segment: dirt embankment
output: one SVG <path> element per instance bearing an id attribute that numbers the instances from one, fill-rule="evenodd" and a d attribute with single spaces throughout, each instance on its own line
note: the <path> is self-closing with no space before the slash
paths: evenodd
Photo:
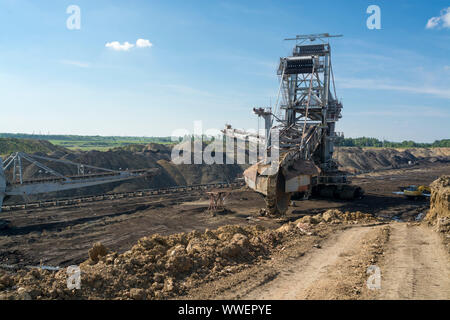
<path id="1" fill-rule="evenodd" d="M 384 148 L 369 148 L 347 147 L 335 147 L 334 158 L 339 164 L 341 170 L 351 173 L 359 173 L 385 169 L 390 169 L 411 166 L 421 162 L 450 162 L 450 148 L 418 148 L 406 149 Z"/>
<path id="2" fill-rule="evenodd" d="M 66 268 L 54 272 L 37 268 L 30 271 L 21 270 L 14 274 L 0 271 L 0 299 L 161 299 L 175 297 L 186 294 L 200 285 L 243 270 L 266 260 L 270 260 L 272 255 L 284 250 L 284 246 L 292 240 L 304 241 L 312 246 L 318 239 L 332 233 L 333 226 L 346 225 L 375 221 L 371 215 L 358 212 L 342 212 L 338 210 L 328 210 L 322 214 L 307 216 L 286 224 L 275 230 L 265 229 L 260 226 L 224 226 L 214 230 L 207 230 L 203 233 L 196 231 L 167 236 L 155 235 L 142 238 L 129 250 L 121 254 L 110 252 L 100 244 L 96 244 L 89 252 L 89 259 L 81 264 L 81 286 L 80 290 L 67 288 L 68 275 Z"/>
<path id="3" fill-rule="evenodd" d="M 450 148 L 441 147 L 437 147 L 435 148 L 412 148 L 404 150 L 405 149 L 398 149 L 396 150 L 403 151 L 407 151 L 413 155 L 418 158 L 435 158 L 437 159 L 442 158 L 446 158 L 450 157 Z"/>
<path id="4" fill-rule="evenodd" d="M 436 231 L 442 234 L 444 242 L 446 246 L 448 251 L 450 252 L 450 175 L 445 175 L 437 179 L 430 185 L 431 189 L 430 209 L 424 220 L 426 222 L 434 227 Z"/>
<path id="5" fill-rule="evenodd" d="M 450 174 L 442 176 L 431 184 L 430 212 L 427 216 L 427 220 L 434 221 L 444 219 L 450 219 Z"/>

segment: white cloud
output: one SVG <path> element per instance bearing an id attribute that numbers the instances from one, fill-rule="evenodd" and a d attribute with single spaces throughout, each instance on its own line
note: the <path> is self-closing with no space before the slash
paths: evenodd
<path id="1" fill-rule="evenodd" d="M 442 28 L 450 28 L 450 7 L 449 7 L 442 9 L 440 12 L 440 16 L 430 18 L 427 23 L 426 25 L 426 29 L 431 29 L 439 27 Z"/>
<path id="2" fill-rule="evenodd" d="M 70 60 L 61 60 L 60 63 L 68 65 L 70 65 L 83 68 L 89 68 L 90 66 L 90 64 L 85 62 Z"/>
<path id="3" fill-rule="evenodd" d="M 105 44 L 105 47 L 110 48 L 116 51 L 128 51 L 134 47 L 141 48 L 145 48 L 152 47 L 153 45 L 149 40 L 145 39 L 138 39 L 135 44 L 130 43 L 126 41 L 122 45 L 121 43 L 117 41 L 109 42 Z"/>
<path id="4" fill-rule="evenodd" d="M 136 42 L 136 46 L 139 48 L 144 48 L 153 46 L 153 45 L 149 40 L 145 39 L 138 39 Z"/>
<path id="5" fill-rule="evenodd" d="M 135 46 L 135 45 L 128 42 L 124 42 L 123 44 L 121 44 L 117 41 L 112 41 L 114 42 L 109 42 L 105 44 L 105 47 L 110 48 L 116 51 L 128 51 Z"/>
<path id="6" fill-rule="evenodd" d="M 426 25 L 426 29 L 431 29 L 437 27 L 439 23 L 440 19 L 439 17 L 433 17 L 429 19 Z"/>

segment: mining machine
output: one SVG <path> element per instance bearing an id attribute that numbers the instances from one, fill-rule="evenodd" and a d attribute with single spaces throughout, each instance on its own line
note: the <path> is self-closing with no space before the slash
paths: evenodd
<path id="1" fill-rule="evenodd" d="M 244 178 L 247 186 L 265 196 L 268 214 L 284 214 L 288 208 L 292 196 L 301 196 L 307 199 L 311 194 L 323 197 L 331 197 L 348 200 L 360 197 L 364 194 L 361 188 L 350 183 L 345 172 L 338 170 L 338 165 L 333 159 L 334 141 L 344 136 L 335 131 L 336 122 L 341 118 L 342 102 L 337 98 L 331 59 L 331 48 L 329 39 L 340 36 L 326 34 L 299 35 L 294 38 L 286 39 L 296 41 L 291 56 L 281 58 L 277 72 L 280 83 L 277 100 L 274 108 L 253 108 L 254 113 L 264 120 L 265 126 L 264 134 L 247 134 L 228 125 L 222 132 L 227 136 L 239 139 L 253 139 L 264 145 L 265 153 L 259 161 L 244 171 Z"/>

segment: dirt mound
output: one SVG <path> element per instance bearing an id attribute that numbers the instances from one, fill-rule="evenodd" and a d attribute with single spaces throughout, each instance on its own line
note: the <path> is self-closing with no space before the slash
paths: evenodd
<path id="1" fill-rule="evenodd" d="M 435 230 L 443 235 L 444 241 L 450 253 L 450 175 L 444 175 L 437 179 L 430 185 L 431 189 L 430 209 L 425 218 L 424 219 L 425 222 L 435 227 Z"/>
<path id="2" fill-rule="evenodd" d="M 142 238 L 129 250 L 121 254 L 114 252 L 107 253 L 107 249 L 98 242 L 89 252 L 89 259 L 80 265 L 81 271 L 81 289 L 67 289 L 67 269 L 62 269 L 56 272 L 41 269 L 21 270 L 14 275 L 0 274 L 0 299 L 162 299 L 180 295 L 199 284 L 242 269 L 255 262 L 268 258 L 285 240 L 312 234 L 317 224 L 334 223 L 362 222 L 373 220 L 372 216 L 358 212 L 354 213 L 329 210 L 321 214 L 302 218 L 296 221 L 285 224 L 276 230 L 267 230 L 258 225 L 250 226 L 227 225 L 214 230 L 206 230 L 202 233 L 195 231 L 167 236 L 155 235 Z"/>
<path id="3" fill-rule="evenodd" d="M 342 147 L 335 150 L 334 157 L 342 170 L 352 173 L 357 173 L 383 169 L 390 168 L 397 168 L 415 163 L 418 159 L 408 151 L 399 151 L 395 149 L 387 148 L 370 148 L 365 149 L 356 147 Z"/>
<path id="4" fill-rule="evenodd" d="M 60 152 L 65 153 L 70 150 L 57 146 L 45 140 L 26 139 L 8 138 L 0 138 L 0 155 L 6 156 L 14 152 L 20 151 L 28 153 L 41 152 L 47 153 Z"/>
<path id="5" fill-rule="evenodd" d="M 87 298 L 100 299 L 138 299 L 165 298 L 181 292 L 207 276 L 211 279 L 220 274 L 226 269 L 232 270 L 242 264 L 248 263 L 257 258 L 268 254 L 265 240 L 270 239 L 270 245 L 274 243 L 273 239 L 263 235 L 267 232 L 261 227 L 224 226 L 212 231 L 208 230 L 202 233 L 196 231 L 166 236 L 154 235 L 142 238 L 131 249 L 120 255 L 114 252 L 106 254 L 106 249 L 100 244 L 96 244 L 89 252 L 90 259 L 80 265 L 82 271 L 81 290 L 68 290 L 66 284 L 67 273 L 65 269 L 52 273 L 46 270 L 35 269 L 29 272 L 21 271 L 13 278 L 7 275 L 2 281 L 2 289 L 11 289 L 3 298 L 23 298 L 22 292 L 26 293 L 33 299 L 83 299 Z M 14 284 L 18 289 L 11 290 Z M 274 234 L 273 238 L 281 235 Z"/>
<path id="6" fill-rule="evenodd" d="M 414 165 L 420 161 L 433 162 L 446 162 L 450 161 L 450 148 L 416 148 L 406 149 L 384 148 L 370 148 L 348 147 L 335 148 L 334 158 L 339 164 L 341 170 L 353 173 L 359 173 L 384 169 L 388 169 L 399 168 Z"/>
<path id="7" fill-rule="evenodd" d="M 359 211 L 355 212 L 348 212 L 350 211 L 343 212 L 339 210 L 335 209 L 331 209 L 322 213 L 311 216 L 305 216 L 294 222 L 298 225 L 299 223 L 304 224 L 317 224 L 322 222 L 325 223 L 330 223 L 334 224 L 343 223 L 355 223 L 376 221 L 376 218 L 372 214 L 363 213 Z"/>
<path id="8" fill-rule="evenodd" d="M 425 158 L 440 157 L 444 157 L 449 158 L 450 156 L 450 148 L 440 147 L 441 148 L 438 147 L 434 148 L 414 148 L 403 150 L 405 149 L 398 149 L 396 150 L 403 151 L 407 151 L 413 155 L 418 158 Z"/>
<path id="9" fill-rule="evenodd" d="M 365 223 L 374 222 L 377 220 L 372 214 L 363 213 L 359 211 L 355 212 L 348 212 L 350 211 L 343 212 L 337 209 L 330 209 L 324 212 L 314 215 L 306 215 L 296 221 L 285 224 L 276 230 L 277 231 L 282 233 L 289 232 L 294 231 L 292 230 L 300 231 L 300 233 L 309 235 L 313 233 L 313 229 L 315 225 L 326 224 L 350 224 Z"/>
<path id="10" fill-rule="evenodd" d="M 431 189 L 430 211 L 426 219 L 446 218 L 450 218 L 450 175 L 444 175 L 437 179 L 430 185 Z"/>
<path id="11" fill-rule="evenodd" d="M 94 264 L 98 262 L 100 258 L 105 257 L 108 252 L 108 250 L 104 247 L 102 243 L 95 243 L 93 247 L 88 251 L 89 259 L 90 264 Z"/>

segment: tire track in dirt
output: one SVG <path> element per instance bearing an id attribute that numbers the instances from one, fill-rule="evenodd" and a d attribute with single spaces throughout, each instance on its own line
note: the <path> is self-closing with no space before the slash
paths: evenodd
<path id="1" fill-rule="evenodd" d="M 450 299 L 450 259 L 438 235 L 430 229 L 421 225 L 413 225 L 405 223 L 392 223 L 390 240 L 386 249 L 384 262 L 381 268 L 382 280 L 379 298 L 384 299 Z"/>
<path id="2" fill-rule="evenodd" d="M 333 236 L 328 240 L 324 242 L 321 249 L 316 249 L 302 257 L 292 262 L 289 269 L 283 271 L 271 281 L 261 286 L 256 288 L 241 298 L 246 299 L 273 299 L 277 300 L 282 299 L 305 299 L 310 292 L 315 283 L 327 278 L 328 272 L 332 269 L 338 268 L 342 258 L 348 255 L 353 249 L 357 247 L 366 234 L 381 226 L 372 226 L 370 227 L 353 227 L 346 230 Z"/>

